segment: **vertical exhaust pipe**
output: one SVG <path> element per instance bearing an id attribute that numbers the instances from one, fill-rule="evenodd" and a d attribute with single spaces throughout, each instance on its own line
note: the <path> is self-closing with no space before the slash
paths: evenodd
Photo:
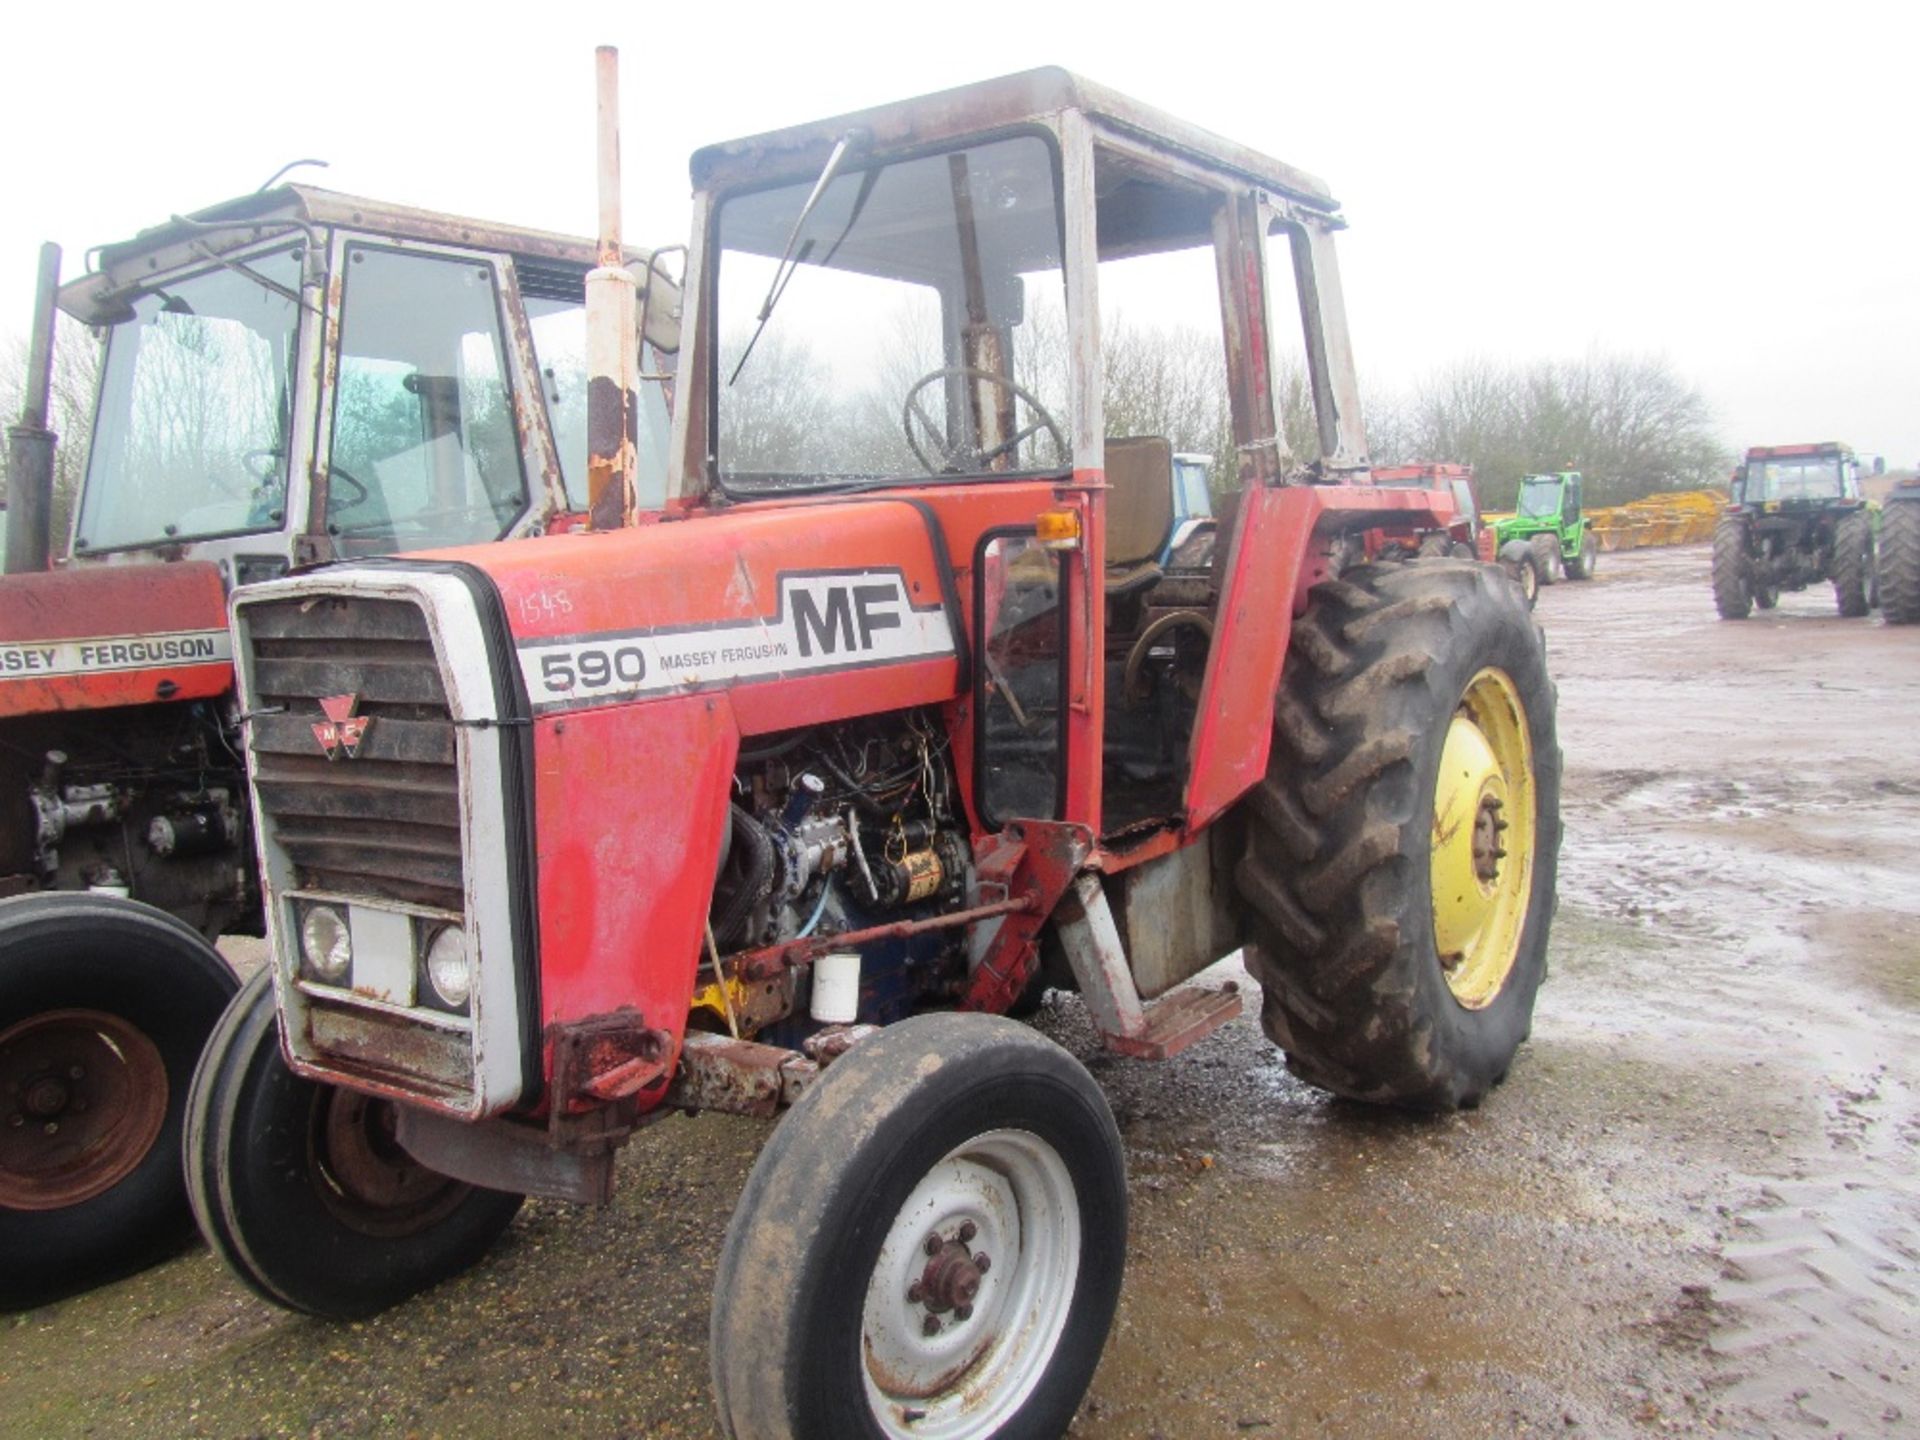
<path id="1" fill-rule="evenodd" d="M 61 252 L 59 245 L 49 242 L 41 247 L 33 324 L 30 338 L 24 402 L 20 418 L 8 431 L 8 505 L 5 570 L 9 574 L 46 570 L 50 563 L 55 436 L 49 425 L 51 413 L 51 375 Z"/>
<path id="2" fill-rule="evenodd" d="M 586 278 L 589 527 L 610 530 L 630 522 L 636 505 L 638 395 L 637 281 L 625 264 L 621 233 L 621 173 L 619 152 L 618 53 L 614 46 L 599 46 L 596 53 L 597 155 L 598 214 L 596 267 Z"/>

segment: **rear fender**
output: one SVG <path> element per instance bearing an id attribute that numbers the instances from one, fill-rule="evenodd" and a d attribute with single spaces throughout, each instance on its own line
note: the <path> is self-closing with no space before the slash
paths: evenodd
<path id="1" fill-rule="evenodd" d="M 1220 594 L 1191 748 L 1192 765 L 1185 799 L 1189 830 L 1197 831 L 1213 821 L 1266 773 L 1276 694 L 1294 617 L 1305 611 L 1311 587 L 1331 575 L 1331 563 L 1319 539 L 1384 527 L 1443 528 L 1454 518 L 1450 494 L 1369 486 L 1297 486 L 1249 489 L 1242 494 Z"/>

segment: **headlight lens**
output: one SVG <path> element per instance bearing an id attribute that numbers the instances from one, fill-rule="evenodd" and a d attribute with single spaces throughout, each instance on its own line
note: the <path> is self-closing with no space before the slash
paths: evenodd
<path id="1" fill-rule="evenodd" d="M 344 917 L 331 906 L 315 905 L 307 911 L 301 926 L 301 947 L 305 963 L 315 978 L 329 984 L 339 984 L 346 979 L 351 966 L 352 950 L 349 928 Z"/>
<path id="2" fill-rule="evenodd" d="M 439 930 L 433 937 L 428 947 L 425 963 L 426 974 L 432 989 L 441 1003 L 449 1008 L 458 1009 L 465 1007 L 471 995 L 472 976 L 466 937 L 463 929 L 456 925 L 448 925 Z"/>

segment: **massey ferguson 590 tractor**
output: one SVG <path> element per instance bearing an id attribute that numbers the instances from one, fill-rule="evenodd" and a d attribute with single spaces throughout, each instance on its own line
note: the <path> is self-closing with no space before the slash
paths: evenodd
<path id="1" fill-rule="evenodd" d="M 585 507 L 583 278 L 597 257 L 593 242 L 411 210 L 294 184 L 218 206 L 100 250 L 97 268 L 58 291 L 58 306 L 103 334 L 105 348 L 90 455 L 66 564 L 47 570 L 51 445 L 44 404 L 59 254 L 44 264 L 27 422 L 14 428 L 10 572 L 0 579 L 0 898 L 0 985 L 0 1307 L 21 1304 L 148 1260 L 194 1233 L 179 1157 L 186 1093 L 199 1052 L 237 983 L 208 941 L 224 933 L 260 933 L 261 906 L 225 606 L 229 589 L 326 559 L 546 532 Z M 665 407 L 654 389 L 648 468 L 664 472 Z M 671 342 L 672 298 L 648 310 L 655 339 Z"/>
<path id="2" fill-rule="evenodd" d="M 627 483 L 618 528 L 322 569 L 237 591 L 232 610 L 272 954 L 210 1039 L 189 1106 L 189 1187 L 210 1243 L 260 1296 L 321 1317 L 367 1316 L 475 1262 L 530 1194 L 604 1200 L 617 1148 L 674 1110 L 784 1113 L 729 1224 L 713 1296 L 712 1371 L 722 1428 L 731 1436 L 1057 1436 L 1071 1417 L 1099 1358 L 1121 1285 L 1127 1206 L 1122 1144 L 1104 1098 L 1076 1059 L 1005 1015 L 1042 984 L 1077 988 L 1110 1047 L 1150 1061 L 1189 1046 L 1241 1011 L 1235 989 L 1183 982 L 1245 945 L 1270 1034 L 1299 1076 L 1350 1098 L 1432 1110 L 1480 1103 L 1526 1039 L 1553 915 L 1561 763 L 1542 642 L 1510 577 L 1492 565 L 1446 559 L 1328 569 L 1351 533 L 1444 525 L 1422 493 L 1372 485 L 1333 247 L 1337 205 L 1315 178 L 1051 69 L 699 151 L 672 450 L 663 487 Z M 1230 382 L 1240 484 L 1209 567 L 1181 574 L 1158 563 L 1171 524 L 1168 439 L 1107 433 L 1099 336 L 1112 285 L 1172 274 L 1183 255 L 1204 276 Z M 1317 407 L 1317 456 L 1291 454 L 1280 436 L 1270 344 L 1304 340 Z"/>

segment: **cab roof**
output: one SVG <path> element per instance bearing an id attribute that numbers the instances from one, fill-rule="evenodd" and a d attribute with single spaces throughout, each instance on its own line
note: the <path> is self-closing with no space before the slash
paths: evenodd
<path id="1" fill-rule="evenodd" d="M 450 215 L 300 184 L 288 184 L 216 204 L 188 214 L 187 221 L 235 226 L 215 232 L 198 231 L 176 218 L 144 230 L 131 239 L 99 247 L 89 273 L 61 287 L 60 308 L 88 324 L 108 323 L 122 310 L 126 301 L 148 275 L 172 269 L 210 251 L 215 254 L 253 244 L 283 227 L 289 235 L 301 228 L 345 227 L 431 243 L 466 245 L 573 266 L 592 267 L 597 255 L 594 241 L 532 228 Z M 628 247 L 630 259 L 646 260 L 648 252 Z"/>
<path id="2" fill-rule="evenodd" d="M 692 158 L 690 169 L 695 188 L 722 188 L 744 182 L 816 175 L 836 142 L 852 127 L 867 131 L 873 151 L 892 152 L 951 141 L 1043 120 L 1066 111 L 1080 111 L 1101 125 L 1229 176 L 1285 195 L 1311 209 L 1332 213 L 1339 205 L 1323 180 L 1058 67 L 1045 67 L 702 148 Z"/>

